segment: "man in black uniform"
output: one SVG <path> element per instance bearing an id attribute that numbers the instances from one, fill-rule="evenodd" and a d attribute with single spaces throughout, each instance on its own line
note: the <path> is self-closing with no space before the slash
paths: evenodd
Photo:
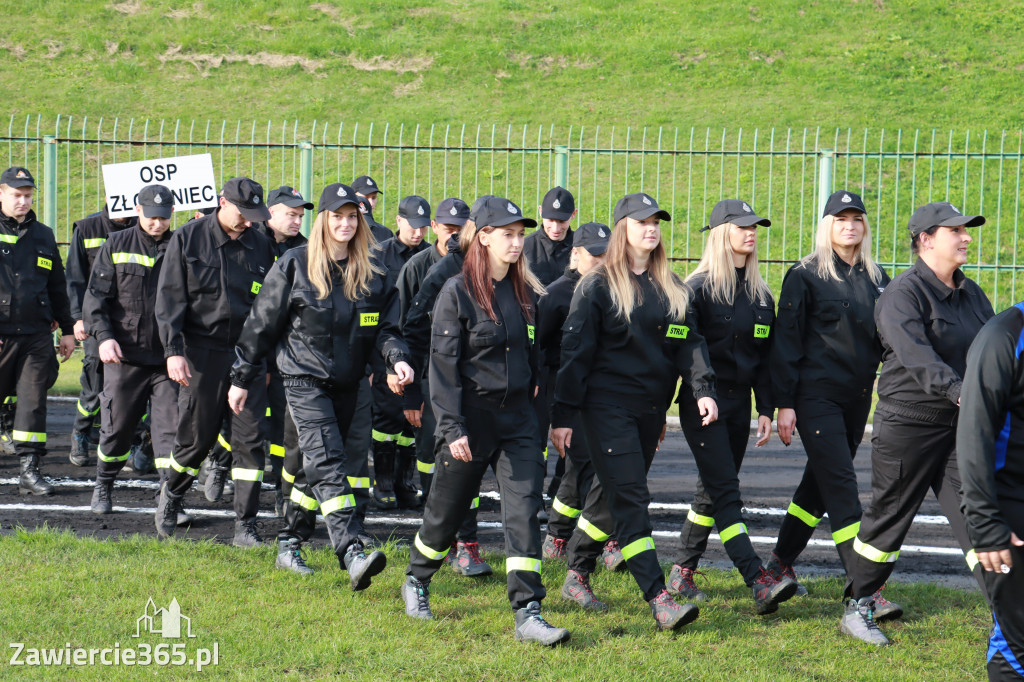
<path id="1" fill-rule="evenodd" d="M 154 310 L 157 283 L 168 241 L 169 219 L 173 212 L 174 198 L 167 186 L 150 185 L 139 191 L 136 209 L 139 219 L 131 228 L 112 233 L 96 254 L 82 308 L 85 329 L 97 346 L 98 357 L 105 366 L 100 397 L 102 424 L 97 454 L 97 475 L 91 505 L 93 513 L 108 514 L 112 512 L 112 493 L 114 480 L 129 458 L 133 434 L 149 403 L 155 453 L 162 459 L 168 457 L 172 447 L 177 421 L 178 386 L 168 378 Z M 161 479 L 166 478 L 166 469 L 161 469 Z"/>
<path id="2" fill-rule="evenodd" d="M 85 332 L 82 307 L 94 259 L 110 234 L 136 225 L 135 218 L 110 219 L 106 205 L 100 212 L 91 214 L 75 223 L 69 247 L 66 274 L 72 317 L 75 321 L 74 332 L 76 340 L 82 342 L 83 354 L 81 381 L 82 388 L 77 405 L 77 413 L 72 432 L 72 444 L 69 456 L 70 462 L 77 466 L 86 466 L 88 462 L 88 447 L 96 416 L 100 409 L 99 394 L 103 387 L 103 364 L 99 358 L 97 340 Z"/>
<path id="3" fill-rule="evenodd" d="M 395 235 L 384 225 L 375 220 L 373 213 L 377 206 L 379 197 L 384 192 L 369 175 L 358 176 L 351 185 L 356 192 L 359 207 L 365 218 L 375 239 L 380 243 L 391 238 Z"/>
<path id="4" fill-rule="evenodd" d="M 271 241 L 257 230 L 249 229 L 253 223 L 271 218 L 264 204 L 262 186 L 248 178 L 238 177 L 224 184 L 217 212 L 182 226 L 171 237 L 160 278 L 155 311 L 170 378 L 181 386 L 179 397 L 179 422 L 167 480 L 162 486 L 155 521 L 159 537 L 164 538 L 173 534 L 182 500 L 198 471 L 198 467 L 214 443 L 225 414 L 230 416 L 236 522 L 233 544 L 246 548 L 263 544 L 255 527 L 265 456 L 260 424 L 266 409 L 266 382 L 255 382 L 244 410 L 238 415 L 230 414 L 226 403 L 235 344 L 253 302 L 275 258 Z"/>
<path id="5" fill-rule="evenodd" d="M 61 328 L 59 354 L 65 362 L 73 350 L 75 344 L 64 270 L 52 229 L 36 220 L 32 207 L 35 185 L 31 174 L 24 167 L 11 167 L 0 173 L 0 395 L 19 397 L 12 432 L 15 452 L 20 458 L 19 490 L 22 494 L 51 495 L 55 491 L 39 471 L 40 457 L 46 453 L 46 392 L 56 381 L 59 368 L 53 351 L 52 332 L 55 323 Z"/>
<path id="6" fill-rule="evenodd" d="M 961 504 L 973 550 L 984 571 L 983 576 L 994 621 L 987 655 L 989 680 L 1021 679 L 1024 675 L 1024 569 L 1024 472 L 1024 304 L 1019 303 L 989 321 L 977 335 L 970 348 L 960 394 L 961 402 L 956 447 L 963 492 Z"/>

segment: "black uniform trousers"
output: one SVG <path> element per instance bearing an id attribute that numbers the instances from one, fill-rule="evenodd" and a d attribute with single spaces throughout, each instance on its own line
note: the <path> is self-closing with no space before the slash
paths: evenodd
<path id="1" fill-rule="evenodd" d="M 1020 608 L 1024 600 L 1024 548 L 1010 546 L 1013 568 L 1009 574 L 983 571 L 983 576 L 993 617 L 993 623 L 987 655 L 987 668 L 990 681 L 1021 680 L 1024 676 L 1024 609 Z"/>
<path id="2" fill-rule="evenodd" d="M 558 367 L 543 366 L 538 373 L 539 377 L 538 391 L 532 402 L 537 416 L 540 437 L 545 458 L 545 470 L 550 460 L 554 459 L 554 472 L 546 490 L 549 497 L 554 498 L 561 485 L 561 481 L 565 473 L 566 461 L 562 458 L 557 456 L 551 457 L 551 453 L 557 454 L 554 448 L 550 445 L 548 435 L 550 424 L 550 409 L 554 396 L 555 379 Z"/>
<path id="3" fill-rule="evenodd" d="M 369 455 L 372 441 L 372 405 L 373 401 L 372 390 L 368 378 L 359 381 L 354 409 L 349 427 L 345 433 L 348 455 L 350 461 L 349 474 L 353 479 L 351 487 L 354 495 L 358 512 L 361 518 L 365 516 L 370 497 Z"/>
<path id="4" fill-rule="evenodd" d="M 165 460 L 173 448 L 178 422 L 178 385 L 168 377 L 166 365 L 136 365 L 123 363 L 106 366 L 103 373 L 103 388 L 99 397 L 102 422 L 97 453 L 97 480 L 112 480 L 123 467 L 129 458 L 135 433 L 149 406 L 150 423 L 155 459 Z"/>
<path id="5" fill-rule="evenodd" d="M 872 440 L 872 500 L 863 513 L 859 530 L 854 538 L 852 560 L 848 567 L 847 593 L 858 599 L 870 596 L 883 586 L 893 570 L 904 540 L 929 489 L 933 491 L 956 539 L 962 548 L 983 593 L 986 589 L 982 567 L 976 562 L 960 505 L 962 495 L 959 471 L 955 453 L 956 425 L 932 423 L 888 412 L 880 406 L 876 408 Z"/>
<path id="6" fill-rule="evenodd" d="M 572 451 L 582 451 L 583 448 L 567 448 L 564 466 L 564 471 L 557 491 L 553 497 L 547 527 L 547 535 L 568 541 L 576 527 L 594 478 L 594 470 L 587 453 L 573 456 Z M 574 438 L 582 434 L 582 429 L 574 429 Z"/>
<path id="7" fill-rule="evenodd" d="M 581 492 L 582 498 L 581 508 L 569 537 L 566 549 L 568 568 L 584 575 L 593 573 L 606 543 L 612 538 L 615 526 L 601 482 L 597 477 L 591 457 L 592 450 L 587 439 L 587 431 L 582 426 L 582 419 L 573 428 L 571 444 L 565 456 L 569 459 L 560 492 L 574 471 L 579 484 L 576 489 Z"/>
<path id="8" fill-rule="evenodd" d="M 871 405 L 871 394 L 853 396 L 846 400 L 811 397 L 798 397 L 796 403 L 797 428 L 807 456 L 804 473 L 782 522 L 774 552 L 783 564 L 792 564 L 804 549 L 824 515 L 828 514 L 834 542 L 845 569 L 849 572 L 853 556 L 853 542 L 860 527 L 862 509 L 858 494 L 858 486 L 853 461 L 862 439 Z"/>
<path id="9" fill-rule="evenodd" d="M 284 514 L 285 524 L 279 535 L 279 539 L 286 539 L 293 536 L 303 541 L 307 541 L 311 537 L 315 524 L 315 512 L 305 513 L 301 506 L 293 511 L 303 517 L 293 521 L 289 514 L 294 506 L 290 501 L 291 490 L 295 482 L 300 476 L 305 480 L 301 451 L 298 445 L 298 432 L 286 401 L 284 421 L 284 442 L 285 454 L 282 461 L 280 489 L 284 500 Z M 296 529 L 308 527 L 308 533 L 297 529 L 295 533 L 288 532 L 294 523 Z"/>
<path id="10" fill-rule="evenodd" d="M 410 563 L 406 573 L 423 582 L 428 582 L 441 565 L 474 497 L 478 493 L 480 482 L 488 466 L 494 466 L 501 497 L 501 517 L 505 539 L 508 596 L 513 609 L 524 608 L 530 601 L 541 601 L 546 594 L 541 578 L 541 538 L 538 514 L 542 507 L 542 490 L 544 475 L 544 462 L 537 436 L 536 417 L 530 406 L 514 411 L 470 405 L 473 399 L 467 396 L 463 401 L 463 410 L 472 458 L 468 463 L 453 458 L 446 444 L 441 451 L 420 528 L 410 549 Z"/>
<path id="11" fill-rule="evenodd" d="M 16 456 L 36 455 L 41 456 L 46 455 L 46 392 L 56 382 L 59 366 L 50 331 L 25 335 L 11 335 L 0 337 L 0 396 L 17 396 L 17 408 L 15 412 L 12 434 Z"/>
<path id="12" fill-rule="evenodd" d="M 200 465 L 216 441 L 223 419 L 228 418 L 231 437 L 232 477 L 235 482 L 234 505 L 237 521 L 248 521 L 256 518 L 259 506 L 259 495 L 264 473 L 265 453 L 261 423 L 267 404 L 266 383 L 262 380 L 253 381 L 244 408 L 238 416 L 228 409 L 227 394 L 230 387 L 230 372 L 235 356 L 234 350 L 186 347 L 186 357 L 191 375 L 188 386 L 182 386 L 179 391 L 178 410 L 179 418 L 174 447 L 169 457 L 168 489 L 176 495 L 183 495 L 191 486 Z"/>
<path id="13" fill-rule="evenodd" d="M 98 344 L 94 337 L 89 336 L 82 342 L 83 356 L 81 378 L 81 391 L 76 406 L 76 417 L 73 428 L 74 433 L 88 436 L 97 420 L 96 416 L 101 408 L 100 394 L 104 387 L 104 367 L 99 357 Z"/>
<path id="14" fill-rule="evenodd" d="M 279 373 L 273 372 L 268 387 L 268 406 L 266 414 L 265 431 L 266 438 L 269 444 L 268 451 L 268 458 L 273 482 L 276 488 L 281 488 L 281 473 L 286 452 L 285 433 L 285 422 L 287 410 L 287 400 L 282 378 Z"/>

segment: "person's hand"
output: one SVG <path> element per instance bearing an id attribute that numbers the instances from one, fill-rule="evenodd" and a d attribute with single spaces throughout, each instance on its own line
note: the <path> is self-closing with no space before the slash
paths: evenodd
<path id="1" fill-rule="evenodd" d="M 468 442 L 468 436 L 462 436 L 450 444 L 449 448 L 453 458 L 460 461 L 469 462 L 473 459 Z"/>
<path id="2" fill-rule="evenodd" d="M 387 383 L 391 391 L 398 395 L 404 395 L 404 387 L 412 382 L 414 377 L 414 371 L 407 362 L 401 361 L 394 364 L 394 374 L 387 374 Z"/>
<path id="3" fill-rule="evenodd" d="M 416 428 L 420 428 L 422 425 L 422 407 L 419 409 L 407 409 L 403 411 L 405 418 L 409 424 Z"/>
<path id="4" fill-rule="evenodd" d="M 533 398 L 536 398 L 539 392 L 539 385 L 535 385 L 534 387 L 533 394 Z"/>
<path id="5" fill-rule="evenodd" d="M 1005 549 L 1001 550 L 976 553 L 977 559 L 987 572 L 1002 572 L 1002 567 L 1005 566 L 1010 570 L 1013 566 L 1012 555 L 1010 549 Z M 1021 540 L 1015 533 L 1011 533 L 1011 545 L 1019 547 L 1024 546 L 1024 540 Z"/>
<path id="6" fill-rule="evenodd" d="M 571 443 L 573 428 L 552 428 L 550 434 L 550 441 L 555 447 L 560 457 L 564 458 L 566 454 L 566 448 L 571 447 Z"/>
<path id="7" fill-rule="evenodd" d="M 713 398 L 707 397 L 698 399 L 697 404 L 699 412 L 702 417 L 702 426 L 706 426 L 718 419 L 718 410 L 717 403 Z"/>
<path id="8" fill-rule="evenodd" d="M 791 444 L 793 435 L 795 430 L 796 418 L 795 410 L 791 408 L 780 408 L 776 420 L 779 437 L 783 444 L 787 446 Z"/>
<path id="9" fill-rule="evenodd" d="M 757 422 L 758 425 L 756 435 L 755 447 L 761 447 L 769 441 L 772 428 L 772 421 L 771 417 L 759 414 Z"/>
<path id="10" fill-rule="evenodd" d="M 61 335 L 61 337 L 58 345 L 58 354 L 61 358 L 61 363 L 65 362 L 69 359 L 75 348 L 76 342 L 73 334 Z"/>
<path id="11" fill-rule="evenodd" d="M 170 356 L 166 360 L 168 375 L 171 380 L 182 386 L 189 386 L 188 380 L 191 376 L 185 356 L 178 355 Z"/>
<path id="12" fill-rule="evenodd" d="M 661 434 L 660 432 L 658 444 L 656 447 L 656 450 L 660 450 L 660 447 L 663 443 L 665 439 L 667 431 L 667 421 L 662 427 Z"/>
<path id="13" fill-rule="evenodd" d="M 238 386 L 232 385 L 229 389 L 227 397 L 228 404 L 233 413 L 237 415 L 243 410 L 247 399 L 248 389 L 245 389 Z"/>
<path id="14" fill-rule="evenodd" d="M 108 339 L 99 345 L 99 356 L 102 362 L 106 364 L 119 364 L 123 358 L 122 351 L 118 343 L 115 339 Z"/>
<path id="15" fill-rule="evenodd" d="M 89 335 L 86 333 L 83 320 L 79 320 L 74 323 L 73 330 L 73 335 L 77 341 L 83 341 L 87 339 Z"/>

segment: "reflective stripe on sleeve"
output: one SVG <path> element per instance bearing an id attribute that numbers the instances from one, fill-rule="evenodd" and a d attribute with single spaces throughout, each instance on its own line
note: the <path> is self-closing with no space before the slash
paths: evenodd
<path id="1" fill-rule="evenodd" d="M 696 525 L 711 528 L 714 524 L 714 520 L 712 517 L 700 515 L 691 509 L 687 513 L 687 520 Z"/>
<path id="2" fill-rule="evenodd" d="M 819 517 L 816 517 L 799 506 L 794 502 L 791 501 L 787 511 L 787 513 L 799 519 L 807 525 L 813 528 L 817 526 L 823 518 Z"/>

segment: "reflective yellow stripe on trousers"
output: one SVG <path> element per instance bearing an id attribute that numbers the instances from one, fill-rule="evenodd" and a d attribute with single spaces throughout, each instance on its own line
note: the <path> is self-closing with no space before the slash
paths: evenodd
<path id="1" fill-rule="evenodd" d="M 604 532 L 584 517 L 580 516 L 577 523 L 578 527 L 587 535 L 594 540 L 598 542 L 604 542 L 608 540 L 610 536 L 610 534 Z"/>
<path id="2" fill-rule="evenodd" d="M 817 526 L 823 518 L 819 517 L 816 517 L 800 507 L 794 502 L 791 501 L 787 513 L 794 516 L 807 525 L 813 528 Z"/>
<path id="3" fill-rule="evenodd" d="M 431 474 L 435 473 L 435 463 L 429 463 L 417 460 L 417 469 L 420 473 Z"/>
<path id="4" fill-rule="evenodd" d="M 44 432 L 31 432 L 16 430 L 12 430 L 12 439 L 15 441 L 28 442 L 47 443 L 47 434 Z"/>
<path id="5" fill-rule="evenodd" d="M 691 509 L 687 513 L 687 520 L 696 525 L 711 528 L 714 524 L 714 520 L 712 517 L 700 515 Z"/>
<path id="6" fill-rule="evenodd" d="M 421 539 L 418 532 L 417 533 L 414 539 L 414 544 L 418 551 L 427 558 L 435 561 L 442 560 L 448 553 L 451 547 L 447 547 L 442 550 L 435 550 L 426 545 Z"/>
<path id="7" fill-rule="evenodd" d="M 723 544 L 740 535 L 749 533 L 744 523 L 736 523 L 720 531 L 720 539 Z"/>
<path id="8" fill-rule="evenodd" d="M 655 548 L 654 542 L 652 537 L 645 537 L 634 541 L 621 548 L 623 558 L 627 561 L 633 557 L 645 551 L 654 550 Z"/>
<path id="9" fill-rule="evenodd" d="M 325 516 L 342 509 L 353 508 L 356 506 L 353 494 L 349 494 L 327 499 L 320 506 L 321 513 Z"/>
<path id="10" fill-rule="evenodd" d="M 856 552 L 868 560 L 878 563 L 895 563 L 901 551 L 897 550 L 890 552 L 885 552 L 863 542 L 859 538 L 855 538 L 853 547 Z"/>
<path id="11" fill-rule="evenodd" d="M 127 460 L 130 456 L 131 452 L 130 450 L 122 456 L 111 456 L 105 455 L 99 447 L 97 447 L 97 456 L 99 460 L 106 462 L 122 462 Z"/>
<path id="12" fill-rule="evenodd" d="M 198 469 L 182 466 L 174 459 L 173 452 L 168 455 L 168 463 L 170 468 L 180 473 L 186 473 L 192 476 L 198 476 Z"/>
<path id="13" fill-rule="evenodd" d="M 527 571 L 541 573 L 541 560 L 524 557 L 508 557 L 506 560 L 506 572 L 517 571 Z"/>
<path id="14" fill-rule="evenodd" d="M 560 514 L 569 518 L 576 518 L 580 516 L 583 510 L 572 508 L 564 503 L 556 497 L 552 500 L 552 509 Z"/>
<path id="15" fill-rule="evenodd" d="M 231 473 L 233 480 L 238 481 L 240 480 L 258 482 L 262 481 L 264 477 L 264 470 L 254 470 L 239 468 L 232 468 Z"/>
<path id="16" fill-rule="evenodd" d="M 860 522 L 858 521 L 843 528 L 837 531 L 833 532 L 833 542 L 837 545 L 856 537 L 860 527 Z"/>
<path id="17" fill-rule="evenodd" d="M 285 455 L 285 449 L 283 445 L 271 444 L 269 448 L 269 452 L 270 456 L 274 456 L 283 458 Z"/>
<path id="18" fill-rule="evenodd" d="M 319 508 L 319 504 L 315 498 L 303 494 L 297 487 L 293 487 L 290 494 L 290 500 L 295 503 L 308 510 L 315 511 Z"/>

